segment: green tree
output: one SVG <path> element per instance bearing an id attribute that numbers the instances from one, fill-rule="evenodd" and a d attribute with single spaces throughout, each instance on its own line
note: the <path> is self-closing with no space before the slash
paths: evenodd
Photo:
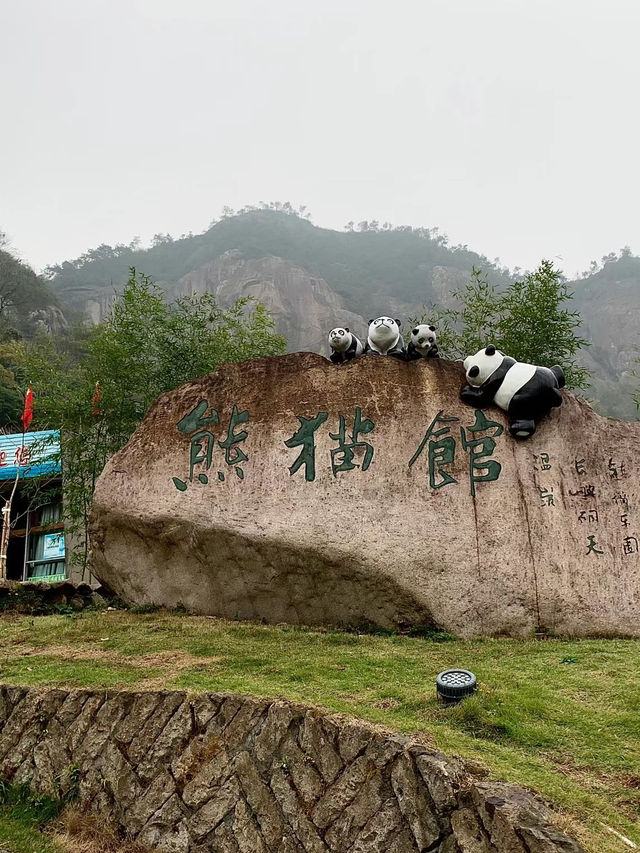
<path id="1" fill-rule="evenodd" d="M 550 261 L 543 260 L 537 270 L 526 275 L 522 281 L 516 281 L 507 289 L 500 302 L 500 318 L 498 331 L 501 348 L 515 359 L 549 367 L 558 364 L 564 369 L 568 387 L 583 388 L 588 384 L 589 371 L 577 361 L 577 354 L 581 348 L 589 345 L 577 332 L 582 320 L 577 312 L 570 311 L 566 306 L 573 296 L 561 274 Z"/>
<path id="2" fill-rule="evenodd" d="M 31 342 L 15 342 L 5 345 L 5 358 L 12 347 L 14 369 L 23 382 L 32 382 L 35 396 L 34 428 L 61 430 L 61 450 L 65 491 L 65 519 L 68 531 L 84 536 L 83 564 L 88 554 L 87 523 L 95 483 L 108 458 L 127 442 L 151 404 L 160 394 L 207 373 L 223 362 L 282 353 L 287 342 L 274 332 L 274 324 L 262 305 L 243 298 L 226 311 L 219 308 L 210 293 L 169 304 L 160 289 L 134 269 L 107 322 L 89 331 L 81 330 L 63 337 L 39 336 Z"/>
<path id="3" fill-rule="evenodd" d="M 480 269 L 473 267 L 470 279 L 464 290 L 455 291 L 451 294 L 456 306 L 449 308 L 435 307 L 415 322 L 428 322 L 436 325 L 438 330 L 438 345 L 442 355 L 449 358 L 462 359 L 468 354 L 476 352 L 488 342 L 496 341 L 498 337 L 499 306 L 501 296 L 495 284 L 490 283 L 485 273 Z"/>
<path id="4" fill-rule="evenodd" d="M 499 288 L 490 282 L 481 269 L 473 268 L 471 278 L 464 290 L 454 292 L 456 307 L 434 309 L 415 322 L 428 321 L 438 326 L 438 344 L 442 355 L 449 358 L 463 359 L 491 343 L 501 351 L 517 360 L 549 367 L 558 364 L 564 369 L 568 388 L 583 388 L 588 384 L 589 371 L 579 363 L 577 356 L 580 349 L 589 343 L 576 332 L 582 323 L 578 312 L 570 311 L 567 305 L 573 296 L 559 271 L 549 261 L 543 260 L 537 269 L 505 287 Z"/>
<path id="5" fill-rule="evenodd" d="M 0 344 L 0 426 L 11 431 L 21 429 L 20 422 L 20 416 L 22 415 L 24 399 L 22 394 L 18 388 L 16 382 L 15 377 L 12 370 L 4 366 L 1 351 L 2 348 Z"/>

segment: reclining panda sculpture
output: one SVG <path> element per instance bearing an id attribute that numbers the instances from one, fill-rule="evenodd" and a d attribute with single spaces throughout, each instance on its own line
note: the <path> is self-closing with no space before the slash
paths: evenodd
<path id="1" fill-rule="evenodd" d="M 511 422 L 509 429 L 513 437 L 525 439 L 533 435 L 536 429 L 536 421 L 549 412 L 551 408 L 561 406 L 562 398 L 559 389 L 565 386 L 565 377 L 562 368 L 558 366 L 547 368 L 519 362 L 497 350 L 492 344 L 463 360 L 468 384 L 460 392 L 461 399 L 472 406 L 481 407 L 494 403 L 508 413 Z"/>
<path id="2" fill-rule="evenodd" d="M 407 361 L 417 360 L 423 358 L 430 358 L 439 357 L 439 353 L 437 345 L 437 336 L 435 326 L 426 324 L 419 324 L 412 329 L 410 340 L 407 349 Z"/>
<path id="3" fill-rule="evenodd" d="M 328 337 L 329 345 L 332 351 L 329 359 L 334 363 L 339 364 L 353 359 L 364 353 L 364 348 L 360 340 L 350 331 L 348 327 L 336 327 L 330 331 Z"/>

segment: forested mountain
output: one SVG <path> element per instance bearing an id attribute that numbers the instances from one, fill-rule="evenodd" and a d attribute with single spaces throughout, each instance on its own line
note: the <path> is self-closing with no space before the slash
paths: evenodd
<path id="1" fill-rule="evenodd" d="M 108 312 L 115 293 L 124 285 L 131 265 L 153 277 L 172 297 L 206 291 L 213 292 L 223 308 L 244 294 L 259 298 L 276 318 L 278 331 L 288 337 L 290 348 L 326 351 L 326 332 L 335 324 L 347 324 L 364 335 L 368 318 L 389 312 L 406 321 L 430 306 L 450 304 L 452 292 L 464 286 L 473 267 L 481 267 L 495 284 L 508 283 L 509 272 L 463 246 L 450 246 L 437 230 L 362 223 L 341 232 L 317 227 L 285 204 L 278 209 L 253 209 L 223 217 L 202 234 L 173 239 L 168 235 L 156 235 L 153 247 L 144 250 L 136 244 L 99 247 L 76 259 L 48 269 L 51 286 L 63 304 L 98 323 Z M 640 326 L 640 259 L 624 251 L 621 256 L 611 255 L 587 277 L 570 283 L 575 294 L 574 307 L 583 316 L 585 335 L 593 345 L 584 352 L 584 361 L 596 374 L 589 395 L 599 400 L 602 412 L 629 418 L 636 416 L 631 394 L 637 383 L 632 375 Z"/>
<path id="2" fill-rule="evenodd" d="M 359 313 L 367 314 L 378 299 L 392 297 L 411 304 L 421 304 L 432 296 L 431 282 L 434 268 L 445 267 L 465 271 L 480 265 L 499 279 L 504 275 L 487 260 L 463 246 L 449 247 L 445 238 L 428 229 L 379 227 L 376 223 L 366 223 L 366 230 L 340 232 L 317 227 L 300 216 L 279 211 L 257 210 L 223 218 L 203 234 L 173 240 L 167 235 L 156 235 L 154 247 L 140 250 L 136 245 L 101 246 L 73 261 L 49 268 L 54 289 L 69 303 L 83 305 L 87 292 L 121 285 L 131 265 L 159 280 L 173 286 L 185 275 L 213 261 L 228 250 L 238 250 L 244 259 L 258 259 L 273 256 L 287 260 L 328 282 L 333 290 L 348 301 L 351 308 Z"/>
<path id="3" fill-rule="evenodd" d="M 39 331 L 61 333 L 66 327 L 66 320 L 56 297 L 47 283 L 27 265 L 18 259 L 8 250 L 2 233 L 0 233 L 0 348 L 8 342 L 22 338 L 30 338 Z M 17 426 L 17 422 L 23 406 L 23 396 L 17 385 L 13 372 L 5 363 L 4 354 L 0 352 L 0 424 Z"/>
<path id="4" fill-rule="evenodd" d="M 64 327 L 65 321 L 59 302 L 47 282 L 40 277 L 28 266 L 0 245 L 0 338 L 30 336 L 40 329 L 57 332 Z"/>
<path id="5" fill-rule="evenodd" d="M 587 277 L 572 283 L 575 307 L 583 318 L 585 336 L 592 345 L 583 351 L 583 361 L 594 373 L 588 395 L 599 401 L 597 407 L 602 412 L 634 420 L 638 413 L 631 396 L 640 386 L 640 377 L 634 375 L 640 371 L 640 258 L 624 248 L 619 255 L 610 255 L 597 270 Z"/>

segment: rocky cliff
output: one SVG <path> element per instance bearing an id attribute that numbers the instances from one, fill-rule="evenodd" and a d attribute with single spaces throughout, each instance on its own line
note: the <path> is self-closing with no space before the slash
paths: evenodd
<path id="1" fill-rule="evenodd" d="M 581 352 L 583 360 L 593 373 L 592 387 L 588 393 L 599 401 L 599 408 L 630 419 L 635 419 L 638 414 L 631 396 L 640 387 L 640 380 L 636 374 L 640 369 L 638 362 L 640 342 L 640 258 L 624 254 L 619 258 L 610 260 L 597 272 L 585 279 L 574 283 L 574 300 L 576 309 L 581 313 L 585 323 L 584 334 L 592 345 Z"/>
<path id="2" fill-rule="evenodd" d="M 55 295 L 45 281 L 26 264 L 7 251 L 0 248 L 0 323 L 5 334 L 29 337 L 40 332 L 59 334 L 67 328 L 67 321 Z"/>
<path id="3" fill-rule="evenodd" d="M 458 399 L 464 376 L 461 364 L 439 360 L 409 363 L 368 355 L 338 368 L 316 354 L 299 354 L 228 365 L 157 400 L 127 446 L 109 461 L 96 487 L 91 534 L 95 575 L 130 602 L 175 606 L 178 601 L 199 612 L 235 617 L 316 624 L 403 626 L 439 626 L 459 635 L 531 635 L 539 627 L 564 635 L 636 635 L 640 634 L 640 426 L 599 417 L 584 401 L 565 391 L 563 405 L 542 421 L 533 439 L 519 443 L 508 434 L 506 418 L 499 409 L 475 410 Z"/>
<path id="4" fill-rule="evenodd" d="M 337 325 L 350 327 L 364 342 L 370 317 L 350 310 L 347 299 L 334 290 L 324 278 L 289 260 L 271 255 L 258 258 L 245 258 L 239 249 L 231 249 L 209 262 L 187 273 L 174 284 L 160 279 L 157 284 L 173 299 L 207 292 L 213 294 L 221 308 L 229 308 L 238 298 L 249 297 L 263 304 L 275 321 L 277 332 L 286 338 L 289 351 L 329 352 L 327 338 L 329 330 Z M 90 288 L 77 287 L 61 291 L 61 295 L 92 324 L 104 322 L 110 315 L 118 290 L 113 288 Z M 425 281 L 437 304 L 447 306 L 453 305 L 452 291 L 464 287 L 471 271 L 442 266 L 425 272 Z M 390 294 L 371 300 L 370 315 L 377 316 L 382 312 L 397 316 L 406 324 L 410 318 L 422 314 L 425 305 Z"/>
<path id="5" fill-rule="evenodd" d="M 276 317 L 278 329 L 289 341 L 289 349 L 326 352 L 326 334 L 335 325 L 354 326 L 358 334 L 364 334 L 369 317 L 390 313 L 406 322 L 434 305 L 451 305 L 453 291 L 463 289 L 474 266 L 482 268 L 494 284 L 507 283 L 507 275 L 488 260 L 464 247 L 448 247 L 446 240 L 425 229 L 402 228 L 360 232 L 343 232 L 318 228 L 304 219 L 270 210 L 258 210 L 223 219 L 203 234 L 165 241 L 147 250 L 122 246 L 103 246 L 57 268 L 51 284 L 62 301 L 94 322 L 102 321 L 110 312 L 114 294 L 125 285 L 131 265 L 155 279 L 171 295 L 212 290 L 226 305 L 243 294 L 259 295 Z M 633 374 L 637 352 L 640 317 L 640 259 L 625 253 L 610 258 L 594 273 L 569 285 L 575 294 L 574 306 L 583 318 L 585 336 L 593 346 L 583 351 L 584 361 L 595 375 L 589 394 L 603 412 L 634 419 L 636 412 L 631 396 L 638 383 Z"/>
<path id="6" fill-rule="evenodd" d="M 336 325 L 350 325 L 358 329 L 364 328 L 364 319 L 347 309 L 344 300 L 335 293 L 323 278 L 311 275 L 308 271 L 281 258 L 271 256 L 255 259 L 245 259 L 238 250 L 229 250 L 213 261 L 182 277 L 171 291 L 174 296 L 190 295 L 207 292 L 212 293 L 221 307 L 229 307 L 240 297 L 250 297 L 263 304 L 275 320 L 277 332 L 286 338 L 290 350 L 324 351 L 327 347 L 327 332 Z"/>

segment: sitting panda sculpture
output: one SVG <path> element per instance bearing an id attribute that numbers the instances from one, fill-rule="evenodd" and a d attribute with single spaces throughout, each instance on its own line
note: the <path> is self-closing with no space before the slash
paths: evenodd
<path id="1" fill-rule="evenodd" d="M 330 331 L 328 337 L 329 345 L 332 351 L 330 359 L 333 363 L 338 364 L 351 360 L 363 354 L 364 348 L 360 340 L 350 331 L 348 327 L 336 327 Z"/>
<path id="2" fill-rule="evenodd" d="M 403 360 L 407 359 L 404 341 L 400 332 L 401 322 L 392 318 L 383 316 L 369 322 L 368 334 L 365 352 L 380 355 L 386 355 Z"/>
<path id="3" fill-rule="evenodd" d="M 437 338 L 435 326 L 426 324 L 420 324 L 412 329 L 410 340 L 407 349 L 407 361 L 417 360 L 423 358 L 430 358 L 439 357 L 439 353 L 437 345 Z"/>
<path id="4" fill-rule="evenodd" d="M 562 397 L 559 391 L 566 384 L 563 369 L 558 366 L 547 368 L 519 362 L 497 350 L 494 345 L 490 345 L 464 360 L 464 367 L 468 384 L 460 392 L 461 399 L 472 406 L 481 407 L 494 403 L 508 413 L 511 422 L 509 430 L 514 437 L 524 439 L 533 435 L 536 429 L 536 421 L 552 409 L 561 405 Z"/>

